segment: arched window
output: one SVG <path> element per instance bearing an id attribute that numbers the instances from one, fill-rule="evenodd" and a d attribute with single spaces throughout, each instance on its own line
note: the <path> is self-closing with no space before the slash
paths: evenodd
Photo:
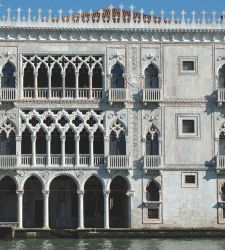
<path id="1" fill-rule="evenodd" d="M 37 132 L 36 137 L 36 153 L 39 154 L 46 154 L 47 151 L 46 146 L 46 134 L 44 130 L 42 129 L 41 129 Z"/>
<path id="2" fill-rule="evenodd" d="M 53 129 L 55 130 L 51 133 L 51 154 L 61 154 L 61 144 L 60 133 L 57 129 Z"/>
<path id="3" fill-rule="evenodd" d="M 66 70 L 65 81 L 65 87 L 68 88 L 75 88 L 75 70 L 72 64 L 70 63 L 67 68 Z"/>
<path id="4" fill-rule="evenodd" d="M 115 121 L 111 129 L 110 140 L 110 154 L 113 155 L 126 155 L 126 143 L 125 134 L 125 130 L 122 125 L 119 121 Z"/>
<path id="5" fill-rule="evenodd" d="M 146 137 L 146 155 L 159 155 L 159 149 L 158 134 L 155 128 L 152 126 L 149 130 Z"/>
<path id="6" fill-rule="evenodd" d="M 219 137 L 219 155 L 225 155 L 225 134 L 223 133 L 221 133 Z"/>
<path id="7" fill-rule="evenodd" d="M 34 70 L 31 64 L 29 63 L 28 63 L 25 68 L 24 71 L 24 77 L 23 84 L 25 88 L 32 87 L 34 87 Z"/>
<path id="8" fill-rule="evenodd" d="M 223 65 L 221 69 L 219 71 L 219 88 L 225 88 L 225 65 Z"/>
<path id="9" fill-rule="evenodd" d="M 96 64 L 94 69 L 93 70 L 92 84 L 93 88 L 102 88 L 102 70 L 99 64 Z"/>
<path id="10" fill-rule="evenodd" d="M 53 88 L 56 87 L 62 87 L 62 80 L 61 69 L 60 67 L 56 62 L 52 70 L 51 79 L 51 85 Z"/>
<path id="11" fill-rule="evenodd" d="M 47 69 L 44 63 L 42 63 L 39 68 L 38 71 L 38 87 L 41 88 L 48 87 L 48 74 Z"/>
<path id="12" fill-rule="evenodd" d="M 80 149 L 79 147 L 80 151 L 80 154 L 89 154 L 89 135 L 88 133 L 84 128 L 80 134 L 80 145 L 79 143 Z"/>
<path id="13" fill-rule="evenodd" d="M 75 133 L 71 130 L 73 129 L 69 129 L 66 133 L 65 149 L 65 153 L 68 154 L 75 154 Z"/>
<path id="14" fill-rule="evenodd" d="M 104 138 L 103 134 L 100 130 L 99 128 L 94 134 L 94 154 L 104 154 Z"/>
<path id="15" fill-rule="evenodd" d="M 88 70 L 87 66 L 83 63 L 79 71 L 79 88 L 88 88 L 89 86 L 89 77 Z"/>
<path id="16" fill-rule="evenodd" d="M 6 134 L 3 130 L 0 134 L 0 155 L 15 155 L 16 153 L 16 144 L 15 135 L 14 131 L 12 131 L 8 134 Z"/>
<path id="17" fill-rule="evenodd" d="M 145 69 L 145 88 L 159 88 L 159 83 L 158 70 L 155 65 L 151 64 Z"/>
<path id="18" fill-rule="evenodd" d="M 14 74 L 16 71 L 15 66 L 9 61 L 3 66 L 2 71 L 2 77 L 1 81 L 3 89 L 4 88 L 15 88 L 15 78 Z"/>
<path id="19" fill-rule="evenodd" d="M 147 187 L 146 190 L 146 200 L 149 201 L 159 201 L 160 199 L 159 188 L 157 184 L 153 181 L 151 181 Z"/>
<path id="20" fill-rule="evenodd" d="M 118 63 L 116 63 L 113 67 L 111 71 L 111 88 L 123 88 L 125 87 L 124 74 L 124 70 L 122 66 Z"/>
<path id="21" fill-rule="evenodd" d="M 223 184 L 221 190 L 221 201 L 225 201 L 225 184 Z"/>
<path id="22" fill-rule="evenodd" d="M 24 132 L 22 134 L 22 139 L 21 148 L 22 154 L 32 154 L 32 147 L 31 132 L 26 128 Z"/>

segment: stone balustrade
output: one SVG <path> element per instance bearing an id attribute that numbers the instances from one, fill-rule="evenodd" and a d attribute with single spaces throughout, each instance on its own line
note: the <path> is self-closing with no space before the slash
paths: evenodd
<path id="1" fill-rule="evenodd" d="M 107 168 L 110 169 L 125 169 L 125 170 L 129 168 L 129 156 L 127 155 L 112 155 L 108 156 L 108 163 Z"/>
<path id="2" fill-rule="evenodd" d="M 161 89 L 157 88 L 145 88 L 147 89 L 143 89 L 143 101 L 144 103 L 149 102 L 157 102 L 161 101 Z"/>
<path id="3" fill-rule="evenodd" d="M 145 155 L 144 158 L 144 170 L 159 169 L 161 166 L 161 156 L 157 155 Z"/>
<path id="4" fill-rule="evenodd" d="M 225 155 L 217 155 L 217 169 L 224 169 L 225 171 Z"/>
<path id="5" fill-rule="evenodd" d="M 15 101 L 17 98 L 17 89 L 15 88 L 0 88 L 0 101 L 8 102 Z"/>
<path id="6" fill-rule="evenodd" d="M 221 103 L 225 102 L 225 88 L 222 88 L 218 89 L 218 102 Z"/>
<path id="7" fill-rule="evenodd" d="M 128 98 L 127 89 L 125 88 L 110 88 L 109 91 L 109 101 L 110 103 L 115 102 L 124 102 L 128 100 Z"/>

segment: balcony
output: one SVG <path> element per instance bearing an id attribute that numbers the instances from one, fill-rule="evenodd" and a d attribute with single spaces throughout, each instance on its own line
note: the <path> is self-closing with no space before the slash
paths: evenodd
<path id="1" fill-rule="evenodd" d="M 217 163 L 216 168 L 218 170 L 225 170 L 225 155 L 217 155 L 216 165 Z"/>
<path id="2" fill-rule="evenodd" d="M 219 88 L 218 91 L 218 101 L 221 106 L 225 101 L 225 88 Z"/>
<path id="3" fill-rule="evenodd" d="M 145 172 L 149 171 L 150 170 L 160 170 L 161 166 L 161 156 L 157 155 L 145 155 L 144 158 L 144 164 L 143 168 Z"/>
<path id="4" fill-rule="evenodd" d="M 12 102 L 17 100 L 17 89 L 15 88 L 1 88 L 0 91 L 0 101 L 7 102 Z"/>
<path id="5" fill-rule="evenodd" d="M 128 170 L 129 168 L 129 156 L 127 155 L 109 155 L 108 158 L 107 165 L 107 169 L 110 170 Z"/>
<path id="6" fill-rule="evenodd" d="M 50 163 L 48 165 L 48 159 L 47 155 L 36 155 L 35 159 L 35 163 L 33 162 L 34 160 L 32 156 L 33 155 L 22 155 L 21 158 L 21 166 L 24 167 L 31 167 L 35 165 L 37 167 L 53 166 L 72 167 L 81 166 L 86 167 L 90 166 L 90 155 L 79 155 L 79 164 L 76 163 L 76 156 L 74 155 L 65 155 L 65 162 L 62 166 L 62 156 L 60 155 L 51 155 L 49 159 Z M 18 157 L 14 155 L 7 155 L 5 156 L 0 156 L 0 168 L 3 169 L 11 168 L 19 166 L 18 161 Z M 93 160 L 94 165 L 95 167 L 99 166 L 104 165 L 104 155 L 94 155 Z"/>
<path id="7" fill-rule="evenodd" d="M 162 97 L 161 96 L 161 89 L 157 88 L 146 88 L 144 89 L 143 90 L 143 102 L 146 106 L 147 103 L 155 103 L 160 102 Z"/>
<path id="8" fill-rule="evenodd" d="M 37 91 L 33 88 L 24 88 L 23 93 L 23 98 L 26 99 L 35 99 L 33 98 L 40 99 L 48 99 L 46 98 L 55 99 L 89 99 L 87 98 L 96 99 L 101 99 L 102 97 L 102 88 L 93 88 L 90 92 L 90 88 L 78 88 L 80 89 L 72 88 L 65 88 L 65 91 L 61 88 L 51 88 L 50 95 L 49 94 L 49 89 L 47 88 L 37 88 Z"/>
<path id="9" fill-rule="evenodd" d="M 111 105 L 113 104 L 111 103 L 118 102 L 126 102 L 128 99 L 128 92 L 126 88 L 110 88 L 109 91 L 109 98 L 108 100 Z"/>

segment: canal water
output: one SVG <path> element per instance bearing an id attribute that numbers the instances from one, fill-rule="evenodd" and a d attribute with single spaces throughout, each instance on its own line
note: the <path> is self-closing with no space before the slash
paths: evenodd
<path id="1" fill-rule="evenodd" d="M 25 240 L 0 240 L 0 250 L 62 250 L 66 249 L 73 250 L 71 249 L 86 250 L 92 249 L 95 250 L 132 250 L 143 250 L 147 249 L 154 250 L 225 250 L 225 240 L 221 239 L 214 239 L 210 240 L 202 239 L 190 239 L 186 240 L 182 239 L 177 240 L 171 239 L 27 239 Z"/>

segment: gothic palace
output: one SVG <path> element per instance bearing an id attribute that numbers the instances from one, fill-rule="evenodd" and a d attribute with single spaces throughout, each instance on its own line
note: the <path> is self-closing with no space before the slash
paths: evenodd
<path id="1" fill-rule="evenodd" d="M 146 228 L 223 228 L 225 223 L 225 55 L 225 13 L 188 13 L 163 12 L 158 15 L 151 11 L 149 15 L 142 9 L 136 12 L 131 5 L 128 11 L 121 6 L 117 8 L 111 6 L 102 10 L 86 12 L 58 11 L 56 18 L 51 10 L 6 10 L 6 15 L 0 19 L 0 197 L 0 225 L 9 225 L 18 229 L 27 228 L 42 228 L 46 229 L 123 228 L 141 229 Z"/>

